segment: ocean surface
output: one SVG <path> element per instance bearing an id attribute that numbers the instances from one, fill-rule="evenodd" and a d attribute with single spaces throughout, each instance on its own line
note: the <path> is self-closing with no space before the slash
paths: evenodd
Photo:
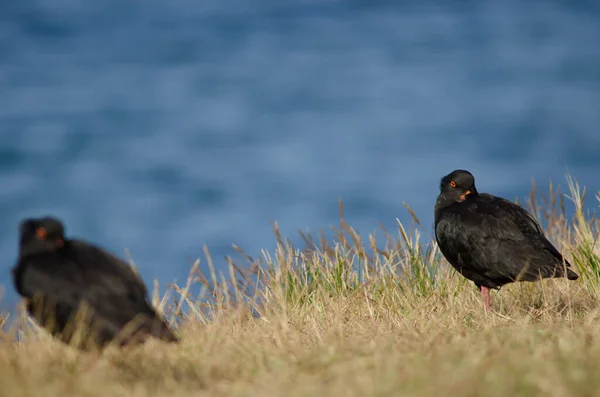
<path id="1" fill-rule="evenodd" d="M 402 202 L 411 206 L 422 221 L 427 239 L 432 236 L 433 208 L 442 175 L 461 167 L 473 171 L 479 190 L 511 198 L 526 198 L 533 178 L 544 189 L 550 180 L 566 189 L 567 172 L 594 193 L 600 188 L 600 3 L 591 1 L 480 1 L 466 2 L 245 0 L 103 1 L 48 0 L 0 1 L 0 282 L 5 288 L 4 307 L 18 301 L 9 275 L 17 254 L 18 222 L 24 217 L 51 214 L 64 219 L 69 234 L 96 242 L 122 256 L 127 249 L 147 282 L 183 282 L 193 259 L 203 257 L 202 246 L 207 245 L 218 268 L 223 269 L 225 255 L 234 255 L 233 242 L 254 256 L 276 245 L 269 221 L 277 220 L 284 235 L 299 243 L 297 229 L 317 231 L 338 223 L 338 199 L 343 198 L 347 221 L 365 235 L 377 229 L 377 221 L 394 232 L 397 220 L 411 222 Z M 598 208 L 590 193 L 588 205 Z"/>

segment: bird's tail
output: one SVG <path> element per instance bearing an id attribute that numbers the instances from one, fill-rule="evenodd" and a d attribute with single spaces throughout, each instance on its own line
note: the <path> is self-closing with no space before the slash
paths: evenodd
<path id="1" fill-rule="evenodd" d="M 566 269 L 567 273 L 567 278 L 570 280 L 577 280 L 579 277 L 579 275 L 570 269 L 568 268 Z"/>
<path id="2" fill-rule="evenodd" d="M 179 339 L 172 330 L 166 322 L 166 321 L 160 318 L 158 314 L 154 313 L 154 315 L 146 319 L 143 324 L 142 329 L 140 329 L 141 332 L 158 339 L 162 340 L 166 342 L 175 342 L 179 341 Z"/>
<path id="3" fill-rule="evenodd" d="M 559 260 L 558 264 L 555 264 L 553 270 L 552 268 L 552 273 L 551 277 L 560 278 L 566 277 L 570 280 L 577 280 L 580 276 L 571 269 L 571 263 L 561 255 L 556 259 L 560 259 Z"/>
<path id="4" fill-rule="evenodd" d="M 165 342 L 170 342 L 174 343 L 180 340 L 178 336 L 173 331 L 165 321 L 156 313 L 150 313 L 139 316 L 127 325 L 121 334 L 119 345 L 129 345 L 141 343 L 149 337 L 157 338 Z"/>

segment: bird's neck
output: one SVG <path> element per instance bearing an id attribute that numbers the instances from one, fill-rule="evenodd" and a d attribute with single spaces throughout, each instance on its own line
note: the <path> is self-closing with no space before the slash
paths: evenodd
<path id="1" fill-rule="evenodd" d="M 437 215 L 439 211 L 455 203 L 456 203 L 456 201 L 447 197 L 442 193 L 440 193 L 437 198 L 435 206 L 435 211 L 436 215 Z"/>
<path id="2" fill-rule="evenodd" d="M 54 252 L 61 253 L 65 248 L 67 242 L 65 241 L 63 245 L 59 247 L 55 242 L 41 242 L 37 241 L 32 244 L 25 244 L 20 247 L 20 256 L 23 258 L 41 254 L 45 254 Z"/>
<path id="3" fill-rule="evenodd" d="M 461 205 L 472 200 L 479 195 L 477 191 L 474 188 L 473 191 L 467 196 L 465 200 L 461 201 L 458 201 L 454 198 L 448 197 L 442 193 L 439 194 L 434 208 L 434 214 L 436 219 L 441 211 L 455 205 Z"/>

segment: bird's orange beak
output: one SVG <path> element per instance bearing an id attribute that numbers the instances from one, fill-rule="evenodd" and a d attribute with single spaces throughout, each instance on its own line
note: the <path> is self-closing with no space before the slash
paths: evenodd
<path id="1" fill-rule="evenodd" d="M 471 194 L 471 191 L 469 190 L 467 190 L 464 194 L 460 196 L 461 201 L 464 201 L 465 200 L 467 195 Z"/>

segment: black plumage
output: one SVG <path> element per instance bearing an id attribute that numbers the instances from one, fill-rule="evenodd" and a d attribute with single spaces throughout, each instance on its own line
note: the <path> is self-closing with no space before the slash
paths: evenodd
<path id="1" fill-rule="evenodd" d="M 54 217 L 24 219 L 20 225 L 19 261 L 12 270 L 13 279 L 17 292 L 25 298 L 28 313 L 46 330 L 63 342 L 76 345 L 82 349 L 101 348 L 112 342 L 121 346 L 140 343 L 150 336 L 170 342 L 177 342 L 177 338 L 148 302 L 147 290 L 143 282 L 128 264 L 105 250 L 81 240 L 65 238 L 63 224 Z"/>
<path id="2" fill-rule="evenodd" d="M 489 310 L 489 289 L 500 289 L 505 284 L 517 281 L 537 281 L 543 278 L 566 277 L 571 280 L 577 279 L 578 275 L 568 267 L 572 266 L 545 236 L 538 222 L 524 209 L 518 205 L 505 199 L 487 193 L 478 193 L 473 175 L 465 170 L 456 170 L 441 179 L 440 192 L 435 207 L 435 232 L 437 242 L 442 253 L 451 265 L 465 277 L 475 283 L 482 293 L 486 310 Z"/>

